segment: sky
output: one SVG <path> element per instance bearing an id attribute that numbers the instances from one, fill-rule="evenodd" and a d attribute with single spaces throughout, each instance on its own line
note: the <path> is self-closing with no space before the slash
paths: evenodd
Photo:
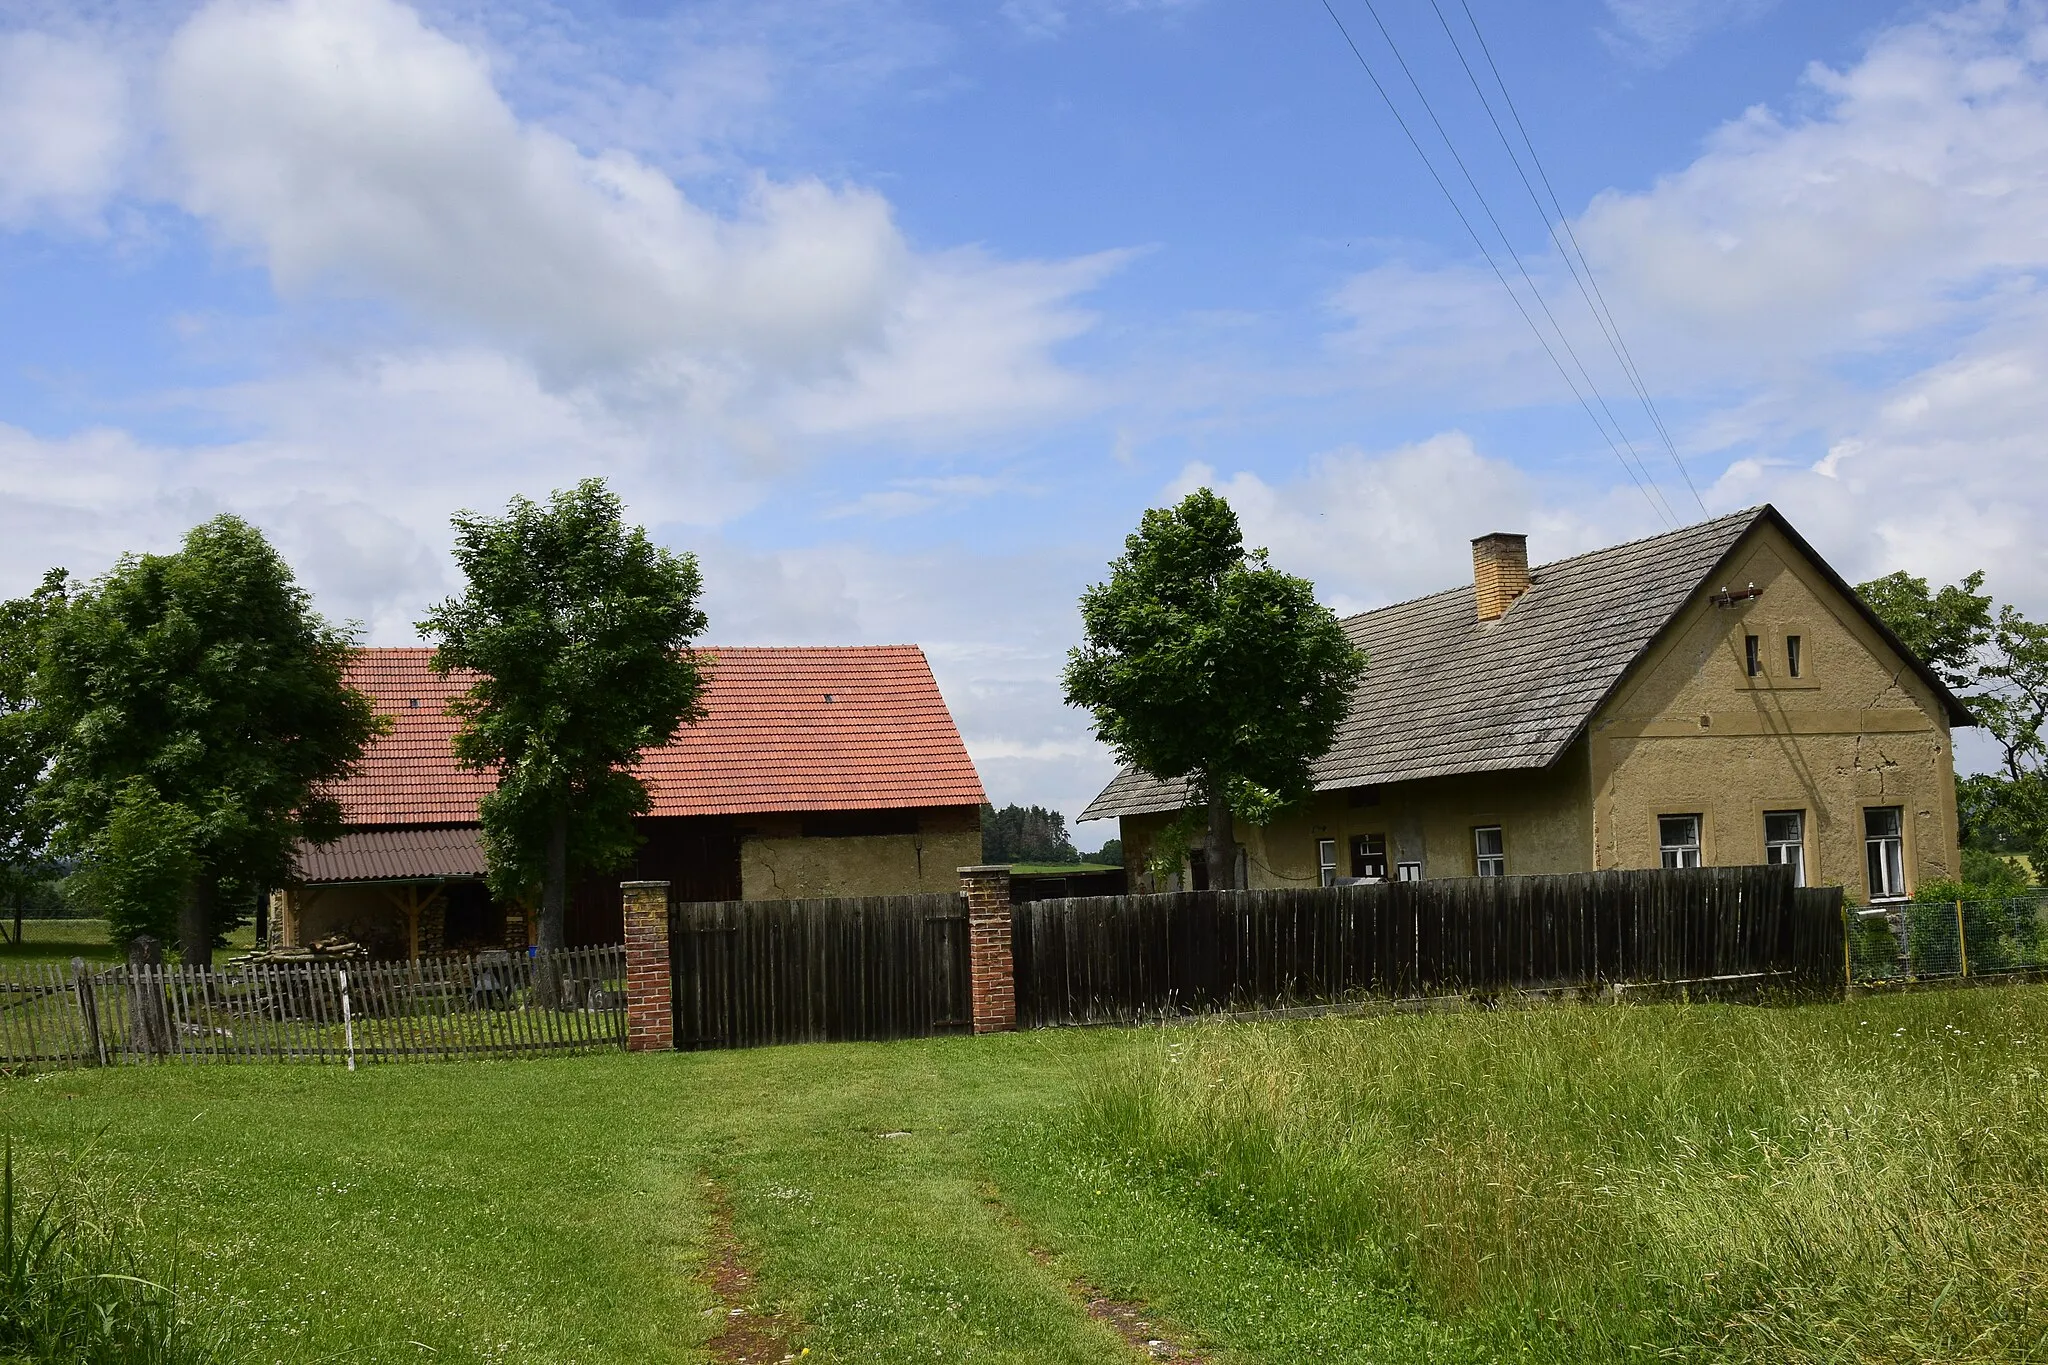
<path id="1" fill-rule="evenodd" d="M 1541 562 L 1769 500 L 1853 581 L 1900 568 L 1947 582 L 1982 567 L 1999 599 L 2048 611 L 2048 460 L 2048 11 L 2039 4 L 1812 3 L 1793 0 L 1108 0 L 480 3 L 385 0 L 212 0 L 198 5 L 0 0 L 0 597 L 26 592 L 50 565 L 90 577 L 225 510 L 262 527 L 330 618 L 357 621 L 368 644 L 410 644 L 424 609 L 456 589 L 448 517 L 604 476 L 658 541 L 701 558 L 712 644 L 913 642 L 924 646 L 992 798 L 1079 812 L 1114 770 L 1058 684 L 1082 589 L 1101 578 L 1142 512 L 1206 483 L 1230 497 L 1251 541 L 1345 612 L 1469 582 L 1471 536 L 1515 529 Z"/>

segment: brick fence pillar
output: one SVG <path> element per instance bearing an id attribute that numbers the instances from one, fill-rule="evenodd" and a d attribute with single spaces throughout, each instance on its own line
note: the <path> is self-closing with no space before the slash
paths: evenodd
<path id="1" fill-rule="evenodd" d="M 669 884 L 666 880 L 621 882 L 627 967 L 627 1047 L 629 1051 L 672 1050 L 674 1045 L 669 917 Z"/>
<path id="2" fill-rule="evenodd" d="M 1007 865 L 969 866 L 959 869 L 962 891 L 967 901 L 973 1029 L 976 1034 L 1016 1029 L 1016 1014 L 1010 892 L 1010 870 Z"/>

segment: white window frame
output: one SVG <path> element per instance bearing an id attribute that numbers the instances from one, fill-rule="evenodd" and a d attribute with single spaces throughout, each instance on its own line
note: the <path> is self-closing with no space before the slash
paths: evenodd
<path id="1" fill-rule="evenodd" d="M 1871 902 L 1904 900 L 1907 895 L 1903 850 L 1905 824 L 1903 806 L 1864 807 L 1866 858 L 1866 875 Z M 1887 834 L 1873 834 L 1871 817 L 1887 813 L 1894 818 L 1894 830 Z"/>
<path id="2" fill-rule="evenodd" d="M 1764 673 L 1764 641 L 1760 635 L 1746 633 L 1744 638 L 1745 662 L 1745 674 L 1750 677 L 1761 677 Z"/>
<path id="3" fill-rule="evenodd" d="M 1418 882 L 1422 881 L 1423 864 L 1419 861 L 1403 861 L 1395 864 L 1395 881 L 1400 882 Z"/>
<path id="4" fill-rule="evenodd" d="M 1799 679 L 1803 677 L 1805 661 L 1802 635 L 1797 633 L 1789 633 L 1784 637 L 1787 671 L 1788 678 Z"/>
<path id="5" fill-rule="evenodd" d="M 1480 877 L 1501 877 L 1506 875 L 1504 828 L 1499 825 L 1474 827 L 1475 874 Z M 1493 836 L 1491 851 L 1487 846 L 1487 835 Z"/>
<path id="6" fill-rule="evenodd" d="M 1659 830 L 1660 866 L 1665 869 L 1700 868 L 1703 864 L 1703 813 L 1677 813 L 1660 815 L 1658 819 Z M 1689 822 L 1689 839 L 1681 836 L 1686 832 L 1684 822 Z"/>
<path id="7" fill-rule="evenodd" d="M 1317 841 L 1319 885 L 1323 887 L 1331 887 L 1336 884 L 1338 861 L 1338 840 L 1331 838 L 1322 838 Z"/>
<path id="8" fill-rule="evenodd" d="M 1806 823 L 1806 811 L 1797 809 L 1764 811 L 1766 864 L 1774 866 L 1784 865 L 1793 867 L 1796 885 L 1802 887 L 1807 884 L 1804 854 Z M 1790 839 L 1771 837 L 1770 823 L 1775 818 L 1788 818 L 1794 821 L 1795 837 Z"/>

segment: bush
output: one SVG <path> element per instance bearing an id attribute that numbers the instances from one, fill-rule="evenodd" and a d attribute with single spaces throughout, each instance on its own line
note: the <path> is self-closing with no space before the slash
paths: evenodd
<path id="1" fill-rule="evenodd" d="M 81 1216 L 49 1196 L 31 1211 L 17 1190 L 11 1142 L 0 1175 L 0 1360 L 50 1362 L 65 1365 L 216 1365 L 227 1360 L 218 1335 L 202 1335 L 180 1315 L 176 1289 L 152 1279 L 118 1224 Z"/>

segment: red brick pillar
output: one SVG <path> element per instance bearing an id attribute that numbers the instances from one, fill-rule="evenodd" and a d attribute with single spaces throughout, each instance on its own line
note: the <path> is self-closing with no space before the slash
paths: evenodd
<path id="1" fill-rule="evenodd" d="M 670 1050 L 674 1047 L 670 942 L 669 937 L 669 884 L 666 880 L 621 882 L 627 967 L 627 1047 L 629 1051 Z"/>
<path id="2" fill-rule="evenodd" d="M 976 1034 L 1016 1029 L 1009 866 L 1003 865 L 960 867 L 961 888 L 967 901 L 973 1029 Z"/>

